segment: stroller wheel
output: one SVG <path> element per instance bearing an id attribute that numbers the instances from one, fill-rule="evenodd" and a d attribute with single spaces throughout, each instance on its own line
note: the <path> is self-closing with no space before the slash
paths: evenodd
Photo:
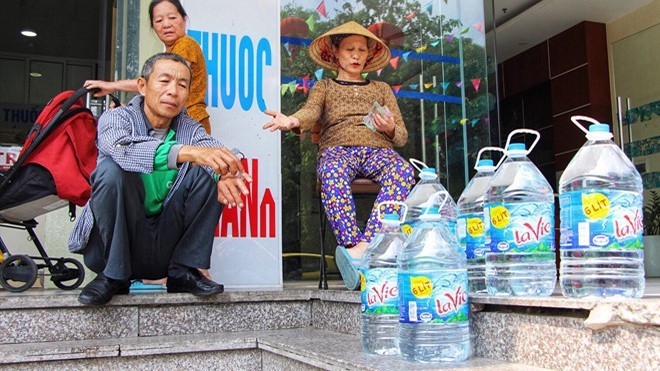
<path id="1" fill-rule="evenodd" d="M 78 260 L 71 258 L 64 258 L 58 260 L 51 273 L 51 281 L 59 288 L 65 290 L 72 290 L 78 288 L 84 280 L 85 276 L 85 270 L 82 264 Z"/>
<path id="2" fill-rule="evenodd" d="M 7 290 L 13 292 L 21 292 L 26 290 L 34 284 L 37 278 L 37 266 L 33 259 L 25 255 L 13 255 L 3 261 L 3 262 L 0 266 L 0 284 Z"/>

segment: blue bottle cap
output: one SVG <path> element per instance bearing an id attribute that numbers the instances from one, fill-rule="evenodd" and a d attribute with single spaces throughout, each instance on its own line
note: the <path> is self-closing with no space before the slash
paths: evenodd
<path id="1" fill-rule="evenodd" d="M 510 143 L 507 149 L 507 151 L 518 150 L 522 150 L 522 151 L 526 150 L 526 146 L 525 143 Z"/>
<path id="2" fill-rule="evenodd" d="M 399 221 L 399 216 L 395 213 L 388 213 L 383 216 L 383 220 L 392 221 Z"/>
<path id="3" fill-rule="evenodd" d="M 427 167 L 428 168 L 424 168 L 420 171 L 422 172 L 426 172 L 435 174 L 436 173 L 436 169 L 435 168 Z"/>
<path id="4" fill-rule="evenodd" d="M 610 132 L 609 125 L 604 123 L 599 123 L 601 124 L 593 124 L 589 126 L 589 132 L 603 132 L 608 133 Z"/>
<path id="5" fill-rule="evenodd" d="M 435 215 L 440 214 L 440 211 L 438 207 L 436 206 L 431 206 L 422 209 L 422 215 L 426 214 L 429 215 Z"/>
<path id="6" fill-rule="evenodd" d="M 479 160 L 477 164 L 477 167 L 488 166 L 494 166 L 494 163 L 492 159 L 481 159 L 483 160 Z"/>

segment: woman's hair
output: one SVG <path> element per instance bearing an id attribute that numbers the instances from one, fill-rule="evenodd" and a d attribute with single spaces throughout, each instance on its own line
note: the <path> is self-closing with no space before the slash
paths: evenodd
<path id="1" fill-rule="evenodd" d="M 351 34 L 336 34 L 330 36 L 331 42 L 333 46 L 338 47 L 343 39 L 349 36 L 351 36 Z"/>
<path id="2" fill-rule="evenodd" d="M 332 44 L 334 47 L 339 48 L 341 41 L 347 37 L 352 36 L 357 34 L 334 34 L 336 35 L 331 35 L 329 36 Z M 365 36 L 364 36 L 367 41 L 367 45 L 370 50 L 374 47 L 374 41 L 369 38 Z M 359 35 L 362 36 L 364 35 Z"/>
<path id="3" fill-rule="evenodd" d="M 164 2 L 168 2 L 174 5 L 181 16 L 185 19 L 188 16 L 179 0 L 152 0 L 149 6 L 149 14 L 151 26 L 153 29 L 153 10 L 155 6 L 159 4 Z"/>

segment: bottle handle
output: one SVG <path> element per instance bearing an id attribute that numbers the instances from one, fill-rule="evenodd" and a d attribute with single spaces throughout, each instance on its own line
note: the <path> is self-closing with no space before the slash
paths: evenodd
<path id="1" fill-rule="evenodd" d="M 438 191 L 430 196 L 427 202 L 428 206 L 436 205 L 437 203 L 439 211 L 443 208 L 447 201 L 450 196 L 448 192 L 446 191 Z M 430 208 L 431 207 L 427 207 L 423 214 L 423 215 L 427 215 Z M 445 197 L 441 199 L 441 197 L 443 194 Z"/>
<path id="2" fill-rule="evenodd" d="M 593 118 L 586 116 L 577 115 L 571 117 L 571 121 L 582 131 L 586 134 L 589 134 L 589 130 L 582 125 L 579 121 L 586 121 L 590 122 L 594 124 L 599 124 L 601 123 L 597 120 Z"/>
<path id="3" fill-rule="evenodd" d="M 493 151 L 500 152 L 503 154 L 502 156 L 495 167 L 497 169 L 499 166 L 504 160 L 506 156 L 506 151 L 503 149 L 498 147 L 490 146 L 486 146 L 479 150 L 474 168 L 476 171 L 479 162 L 481 158 L 482 153 L 486 151 Z"/>
<path id="4" fill-rule="evenodd" d="M 410 158 L 409 161 L 414 168 L 420 172 L 422 172 L 422 169 L 427 168 L 429 167 L 423 162 L 419 160 L 412 158 Z"/>
<path id="5" fill-rule="evenodd" d="M 378 219 L 381 223 L 384 219 L 384 214 L 382 210 L 383 209 L 388 205 L 397 206 L 399 206 L 403 211 L 402 213 L 398 213 L 399 215 L 399 222 L 402 223 L 405 219 L 407 214 L 408 208 L 408 207 L 405 203 L 397 201 L 384 201 L 378 204 Z"/>
<path id="6" fill-rule="evenodd" d="M 508 136 L 506 144 L 504 148 L 506 150 L 508 150 L 512 137 L 516 134 L 520 133 L 527 134 L 531 134 L 536 136 L 536 138 L 529 148 L 526 152 L 525 155 L 527 155 L 532 152 L 533 149 L 539 141 L 540 139 L 540 133 L 537 131 L 530 129 L 515 129 Z"/>

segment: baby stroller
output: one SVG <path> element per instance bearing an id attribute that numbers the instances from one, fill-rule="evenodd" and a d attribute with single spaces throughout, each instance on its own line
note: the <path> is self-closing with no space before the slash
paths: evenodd
<path id="1" fill-rule="evenodd" d="M 49 258 L 34 230 L 37 225 L 35 217 L 68 205 L 71 220 L 75 220 L 75 205 L 83 206 L 91 195 L 89 176 L 96 166 L 96 118 L 90 110 L 90 92 L 84 87 L 74 91 L 66 91 L 53 98 L 43 109 L 30 131 L 15 164 L 4 173 L 0 173 L 0 227 L 26 230 L 41 256 L 12 255 L 0 236 L 0 250 L 3 260 L 0 266 L 0 285 L 9 291 L 20 292 L 28 289 L 36 282 L 39 269 L 47 268 L 53 282 L 59 289 L 71 290 L 81 286 L 85 276 L 84 266 L 74 258 Z M 87 108 L 83 102 L 83 97 L 87 94 Z"/>

